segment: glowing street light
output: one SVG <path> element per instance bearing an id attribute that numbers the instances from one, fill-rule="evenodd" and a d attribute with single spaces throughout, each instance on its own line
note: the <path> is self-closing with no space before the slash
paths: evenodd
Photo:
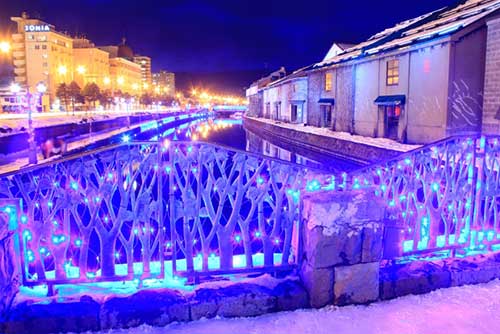
<path id="1" fill-rule="evenodd" d="M 67 73 L 67 67 L 64 65 L 60 65 L 58 68 L 58 73 L 61 75 L 66 75 Z"/>
<path id="2" fill-rule="evenodd" d="M 125 81 L 123 77 L 121 75 L 119 78 L 118 76 L 117 82 L 119 85 L 123 85 Z"/>
<path id="3" fill-rule="evenodd" d="M 138 90 L 139 89 L 139 85 L 137 83 L 133 83 L 135 84 L 132 84 L 132 89 L 134 90 Z"/>
<path id="4" fill-rule="evenodd" d="M 14 94 L 18 94 L 21 90 L 21 86 L 17 83 L 12 83 L 10 86 L 10 91 Z"/>
<path id="5" fill-rule="evenodd" d="M 109 77 L 105 77 L 103 81 L 105 85 L 109 85 L 111 82 L 110 78 Z"/>
<path id="6" fill-rule="evenodd" d="M 6 54 L 10 52 L 11 48 L 11 44 L 9 42 L 5 41 L 1 41 L 0 44 L 0 52 Z"/>
<path id="7" fill-rule="evenodd" d="M 81 75 L 85 74 L 86 72 L 86 67 L 82 65 L 79 65 L 77 68 L 77 72 Z"/>
<path id="8" fill-rule="evenodd" d="M 47 91 L 47 86 L 42 82 L 41 82 L 37 84 L 36 88 L 38 93 L 43 94 Z"/>

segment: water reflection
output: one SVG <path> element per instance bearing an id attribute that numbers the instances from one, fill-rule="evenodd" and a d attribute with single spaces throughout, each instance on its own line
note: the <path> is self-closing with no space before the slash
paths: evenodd
<path id="1" fill-rule="evenodd" d="M 289 141 L 285 142 L 269 134 L 263 133 L 255 133 L 244 127 L 243 120 L 227 119 L 205 120 L 188 123 L 175 131 L 174 140 L 182 140 L 205 141 L 255 153 L 311 167 L 319 168 L 335 172 L 347 171 L 359 167 L 359 164 L 335 155 L 332 153 L 322 149 L 316 150 L 299 143 L 293 144 Z"/>

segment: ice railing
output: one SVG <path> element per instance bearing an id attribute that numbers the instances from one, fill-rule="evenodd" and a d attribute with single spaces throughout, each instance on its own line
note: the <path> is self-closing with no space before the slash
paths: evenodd
<path id="1" fill-rule="evenodd" d="M 316 182 L 326 183 L 329 176 L 306 169 L 302 166 L 262 156 L 204 143 L 166 142 L 130 142 L 26 169 L 20 172 L 3 175 L 0 180 L 0 196 L 3 200 L 3 209 L 17 225 L 18 262 L 21 269 L 24 285 L 53 284 L 152 278 L 164 278 L 166 273 L 191 276 L 256 271 L 288 270 L 297 265 L 300 240 L 299 197 L 302 189 L 315 187 Z"/>

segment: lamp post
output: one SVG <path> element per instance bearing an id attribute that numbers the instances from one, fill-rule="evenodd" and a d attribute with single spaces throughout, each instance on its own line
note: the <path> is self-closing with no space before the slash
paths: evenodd
<path id="1" fill-rule="evenodd" d="M 37 152 L 35 139 L 33 126 L 32 119 L 32 111 L 33 106 L 32 101 L 32 94 L 30 93 L 28 88 L 27 92 L 28 110 L 28 156 L 29 164 L 37 164 Z M 39 95 L 40 100 L 42 104 L 43 109 L 43 95 L 47 89 L 46 85 L 42 82 L 37 84 L 36 89 Z"/>

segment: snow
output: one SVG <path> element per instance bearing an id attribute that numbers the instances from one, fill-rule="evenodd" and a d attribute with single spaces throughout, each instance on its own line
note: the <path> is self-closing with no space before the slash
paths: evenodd
<path id="1" fill-rule="evenodd" d="M 403 144 L 387 138 L 377 138 L 355 135 L 345 132 L 339 132 L 333 131 L 327 128 L 320 128 L 312 126 L 304 126 L 301 124 L 284 123 L 279 121 L 261 118 L 257 118 L 246 116 L 248 118 L 265 123 L 270 124 L 284 128 L 291 129 L 308 133 L 335 138 L 341 140 L 350 141 L 366 145 L 387 149 L 401 152 L 405 152 L 419 148 L 422 145 Z"/>
<path id="2" fill-rule="evenodd" d="M 438 290 L 425 295 L 402 297 L 394 300 L 375 303 L 368 306 L 353 306 L 339 307 L 331 306 L 318 310 L 302 310 L 266 315 L 254 318 L 225 319 L 221 318 L 184 323 L 173 323 L 161 329 L 144 325 L 134 329 L 107 331 L 100 333 L 155 334 L 209 334 L 243 333 L 290 334 L 294 333 L 329 334 L 379 333 L 394 334 L 446 333 L 461 334 L 479 333 L 484 334 L 496 334 L 500 332 L 500 281 L 497 280 L 486 284 L 460 287 Z"/>

